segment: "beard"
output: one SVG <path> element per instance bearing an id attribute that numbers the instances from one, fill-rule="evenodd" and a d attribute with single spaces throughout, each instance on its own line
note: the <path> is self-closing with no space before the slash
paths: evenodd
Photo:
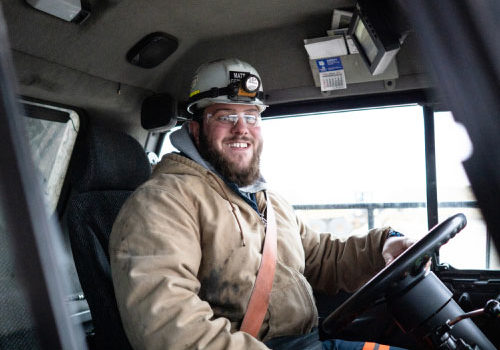
<path id="1" fill-rule="evenodd" d="M 248 166 L 242 169 L 238 167 L 238 165 L 226 159 L 220 151 L 216 149 L 208 139 L 202 130 L 199 137 L 199 152 L 202 157 L 209 162 L 222 177 L 228 181 L 234 183 L 239 187 L 244 187 L 253 184 L 260 176 L 260 157 L 262 150 L 262 142 L 260 142 L 257 148 L 254 152 L 251 160 Z M 236 141 L 239 142 L 244 142 L 249 140 L 246 138 L 241 138 Z"/>

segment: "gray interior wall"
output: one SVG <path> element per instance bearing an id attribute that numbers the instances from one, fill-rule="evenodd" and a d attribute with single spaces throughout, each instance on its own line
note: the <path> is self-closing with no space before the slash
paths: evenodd
<path id="1" fill-rule="evenodd" d="M 143 98 L 153 92 L 139 88 L 102 79 L 73 69 L 22 53 L 14 51 L 13 56 L 18 82 L 17 86 L 19 95 L 36 98 L 79 108 L 84 110 L 91 123 L 125 131 L 138 139 L 141 143 L 145 142 L 147 132 L 140 127 L 140 109 Z"/>
<path id="2" fill-rule="evenodd" d="M 144 36 L 152 32 L 165 31 L 181 39 L 182 47 L 190 47 L 196 39 L 182 35 L 184 28 L 180 18 L 175 19 L 176 13 L 166 8 L 173 5 L 174 1 L 155 1 L 151 3 L 144 1 L 109 1 L 101 2 L 93 1 L 92 12 L 88 20 L 80 25 L 67 22 L 36 10 L 21 0 L 1 0 L 7 21 L 10 41 L 13 49 L 44 60 L 107 80 L 148 89 L 154 89 L 157 83 L 158 77 L 171 60 L 175 60 L 175 53 L 169 61 L 153 69 L 145 69 L 131 65 L 126 60 L 126 54 L 130 48 Z"/>
<path id="3" fill-rule="evenodd" d="M 325 19 L 324 23 L 326 29 L 334 7 L 353 6 L 355 0 L 309 0 L 306 6 L 302 0 L 290 0 L 286 2 L 262 0 L 248 0 L 244 3 L 236 3 L 232 0 L 205 1 L 195 0 L 159 0 L 141 1 L 127 0 L 89 1 L 93 10 L 88 20 L 80 25 L 66 22 L 36 10 L 29 6 L 25 1 L 15 0 L 1 0 L 9 30 L 9 35 L 12 47 L 18 51 L 83 72 L 109 80 L 149 89 L 158 89 L 163 82 L 161 78 L 169 71 L 174 71 L 183 66 L 186 53 L 197 43 L 215 37 L 238 36 L 242 34 L 275 27 L 288 27 L 307 20 L 312 21 L 319 15 Z M 127 51 L 145 35 L 159 31 L 169 33 L 179 39 L 179 48 L 167 61 L 152 69 L 144 69 L 129 64 L 125 59 Z"/>

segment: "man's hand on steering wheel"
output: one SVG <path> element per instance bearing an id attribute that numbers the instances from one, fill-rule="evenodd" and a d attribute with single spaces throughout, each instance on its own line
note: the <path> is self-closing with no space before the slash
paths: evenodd
<path id="1" fill-rule="evenodd" d="M 386 266 L 390 264 L 394 259 L 415 243 L 413 239 L 407 237 L 401 236 L 390 236 L 385 242 L 383 246 L 382 253 Z"/>

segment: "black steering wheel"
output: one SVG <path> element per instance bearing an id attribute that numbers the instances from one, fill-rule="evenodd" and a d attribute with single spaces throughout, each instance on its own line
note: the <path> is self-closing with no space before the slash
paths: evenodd
<path id="1" fill-rule="evenodd" d="M 452 238 L 466 226 L 466 217 L 462 214 L 456 214 L 431 229 L 427 234 L 399 256 L 390 264 L 384 268 L 348 299 L 325 319 L 322 325 L 323 330 L 330 335 L 340 330 L 355 319 L 358 315 L 373 305 L 376 300 L 385 295 L 402 281 L 408 277 L 422 275 L 423 270 L 426 263 L 433 253 Z"/>

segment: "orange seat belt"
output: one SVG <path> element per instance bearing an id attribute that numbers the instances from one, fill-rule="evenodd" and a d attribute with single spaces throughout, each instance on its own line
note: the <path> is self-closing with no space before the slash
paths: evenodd
<path id="1" fill-rule="evenodd" d="M 275 215 L 268 195 L 266 195 L 267 199 L 267 219 L 266 234 L 264 240 L 264 245 L 261 263 L 259 268 L 254 286 L 246 312 L 240 330 L 256 337 L 261 327 L 269 305 L 270 296 L 275 272 L 277 251 L 277 235 Z"/>

